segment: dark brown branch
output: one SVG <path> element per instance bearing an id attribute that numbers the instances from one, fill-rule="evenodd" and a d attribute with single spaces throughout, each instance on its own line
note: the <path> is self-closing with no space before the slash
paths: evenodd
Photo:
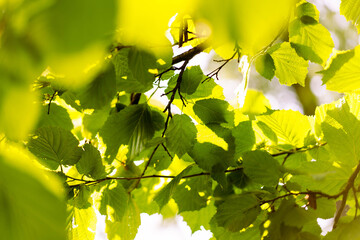
<path id="1" fill-rule="evenodd" d="M 355 217 L 354 215 L 355 219 L 357 217 L 357 213 L 360 206 L 359 207 L 359 202 L 357 197 L 356 194 L 356 190 L 354 185 L 353 184 L 352 188 L 355 201 L 355 209 L 356 207 L 355 212 Z"/>
<path id="2" fill-rule="evenodd" d="M 132 177 L 107 177 L 102 179 L 94 180 L 90 180 L 78 179 L 70 176 L 66 176 L 72 180 L 70 181 L 77 181 L 84 182 L 80 184 L 70 185 L 70 187 L 76 187 L 82 184 L 94 184 L 109 180 L 128 180 L 126 181 L 134 180 L 138 180 L 150 178 L 174 178 L 177 176 L 171 175 L 160 175 L 155 174 L 151 175 Z M 188 175 L 183 176 L 182 179 L 200 176 L 206 176 L 211 174 L 208 172 L 200 172 L 200 173 Z M 236 167 L 238 168 L 230 169 L 223 172 L 227 173 L 234 172 L 238 171 L 243 168 L 241 167 Z"/>
<path id="3" fill-rule="evenodd" d="M 218 76 L 223 67 L 226 65 L 238 55 L 238 60 L 240 57 L 240 53 L 238 48 L 236 47 L 235 46 L 235 51 L 233 55 L 229 58 L 224 60 L 215 60 L 213 61 L 220 62 L 224 62 L 219 67 L 207 74 L 207 78 L 206 78 L 201 82 L 204 82 L 214 77 L 215 76 L 217 80 L 219 80 L 219 76 Z"/>
<path id="4" fill-rule="evenodd" d="M 58 92 L 59 91 L 54 91 L 54 92 L 49 100 L 48 107 L 48 108 L 47 114 L 49 115 L 50 114 L 50 110 L 51 104 Z"/>
<path id="5" fill-rule="evenodd" d="M 173 57 L 172 61 L 172 65 L 179 63 L 183 61 L 188 61 L 192 59 L 195 56 L 203 51 L 207 48 L 209 47 L 209 41 L 208 39 L 198 45 L 187 51 L 174 57 Z"/>
<path id="6" fill-rule="evenodd" d="M 342 195 L 343 196 L 340 207 L 339 208 L 336 214 L 334 219 L 334 223 L 333 228 L 336 228 L 337 225 L 341 215 L 345 207 L 349 191 L 354 187 L 354 183 L 360 171 L 360 162 L 359 162 L 355 170 L 348 180 L 344 190 L 339 193 L 338 196 Z"/>
<path id="7" fill-rule="evenodd" d="M 162 137 L 164 137 L 166 131 L 169 123 L 170 118 L 172 117 L 171 106 L 175 98 L 177 92 L 179 95 L 179 96 L 185 106 L 185 102 L 183 96 L 182 96 L 180 88 L 182 80 L 182 77 L 184 73 L 189 60 L 185 60 L 185 61 L 182 66 L 181 66 L 179 75 L 178 76 L 176 86 L 170 91 L 162 95 L 167 95 L 171 93 L 170 99 L 167 105 L 163 111 L 168 113 L 165 123 L 164 132 L 163 130 Z"/>
<path id="8" fill-rule="evenodd" d="M 283 151 L 278 153 L 272 154 L 270 154 L 274 157 L 284 155 L 289 155 L 297 153 L 304 152 L 318 148 L 326 145 L 326 143 L 321 143 L 317 145 L 315 145 L 313 146 L 308 148 L 306 147 L 295 148 L 295 149 L 288 151 Z"/>

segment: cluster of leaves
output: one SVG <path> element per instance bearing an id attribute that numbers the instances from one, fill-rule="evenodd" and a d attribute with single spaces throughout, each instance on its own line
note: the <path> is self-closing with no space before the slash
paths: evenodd
<path id="1" fill-rule="evenodd" d="M 0 231 L 4 239 L 94 239 L 97 219 L 96 210 L 104 215 L 108 239 L 134 239 L 140 224 L 140 213 L 160 213 L 167 218 L 179 213 L 193 230 L 210 229 L 216 239 L 355 239 L 359 237 L 358 198 L 360 187 L 360 96 L 356 93 L 360 88 L 360 47 L 337 53 L 329 32 L 319 21 L 319 13 L 314 5 L 305 1 L 280 0 L 270 6 L 263 0 L 247 1 L 232 1 L 219 8 L 217 1 L 196 1 L 200 11 L 189 7 L 187 1 L 171 4 L 165 0 L 153 5 L 145 1 L 59 1 L 37 0 L 33 1 L 0 1 L 5 10 L 1 12 L 0 95 L 0 208 Z M 331 90 L 346 94 L 336 102 L 317 107 L 314 117 L 290 110 L 272 110 L 267 99 L 260 92 L 248 90 L 243 107 L 234 107 L 224 100 L 222 89 L 213 79 L 227 62 L 238 60 L 248 54 L 260 75 L 270 80 L 276 76 L 282 85 L 305 84 L 309 61 L 322 65 L 323 83 Z M 189 62 L 198 54 L 212 49 L 224 57 L 219 68 L 206 75 L 199 66 L 189 66 Z M 356 1 L 342 0 L 340 11 L 359 28 L 360 6 Z M 334 218 L 333 230 L 323 238 L 317 218 Z M 173 45 L 163 39 L 168 20 L 179 11 L 170 28 Z M 146 93 L 161 91 L 168 104 L 162 105 Z M 174 56 L 172 47 L 191 46 L 190 50 Z M 204 17 L 214 30 L 210 37 L 201 23 Z M 214 17 L 219 9 L 225 9 L 220 11 L 221 21 Z M 137 4 L 143 4 L 144 10 L 138 11 Z M 258 12 L 266 12 L 265 17 L 259 17 Z M 271 22 L 267 18 L 275 13 Z M 237 15 L 236 9 L 245 13 Z M 286 41 L 279 40 L 284 34 Z"/>

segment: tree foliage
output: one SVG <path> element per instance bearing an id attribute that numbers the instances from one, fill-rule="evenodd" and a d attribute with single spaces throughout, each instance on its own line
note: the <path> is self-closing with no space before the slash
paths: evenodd
<path id="1" fill-rule="evenodd" d="M 360 184 L 360 46 L 344 51 L 337 51 L 329 32 L 319 21 L 319 13 L 314 5 L 304 0 L 204 1 L 176 1 L 114 0 L 102 1 L 36 0 L 0 1 L 0 211 L 0 233 L 3 239 L 94 239 L 98 212 L 105 217 L 107 239 L 135 239 L 140 222 L 140 213 L 160 213 L 167 217 L 180 214 L 194 232 L 203 226 L 212 232 L 215 239 L 358 239 L 360 235 L 358 214 Z M 272 110 L 269 102 L 260 91 L 247 90 L 250 66 L 254 65 L 259 74 L 270 80 L 276 77 L 281 84 L 305 86 L 310 61 L 319 65 L 323 83 L 330 90 L 344 93 L 342 99 L 317 107 L 313 117 L 290 110 Z M 243 75 L 244 104 L 232 105 L 226 101 L 219 85 L 219 72 L 231 61 L 238 61 Z M 212 50 L 222 57 L 216 69 L 208 73 L 193 62 L 195 55 Z M 360 7 L 358 0 L 341 0 L 340 12 L 359 29 Z M 323 237 L 317 218 L 334 218 L 332 231 Z M 166 101 L 165 106 L 154 99 L 153 94 L 158 91 Z M 183 50 L 181 54 L 173 54 L 176 48 Z"/>

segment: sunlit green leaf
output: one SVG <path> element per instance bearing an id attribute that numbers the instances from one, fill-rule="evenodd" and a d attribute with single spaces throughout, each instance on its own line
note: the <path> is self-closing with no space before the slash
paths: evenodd
<path id="1" fill-rule="evenodd" d="M 354 0 L 342 0 L 340 6 L 340 13 L 345 16 L 348 21 L 351 20 L 358 30 L 359 33 L 360 31 L 360 4 L 358 1 Z"/>
<path id="2" fill-rule="evenodd" d="M 232 124 L 233 122 L 234 115 L 232 112 L 228 111 L 229 104 L 225 101 L 217 99 L 203 99 L 205 100 L 200 100 L 196 102 L 193 108 L 195 113 L 202 120 L 204 124 L 217 123 L 227 123 Z"/>
<path id="3" fill-rule="evenodd" d="M 252 152 L 248 152 L 243 155 L 243 162 L 244 172 L 249 178 L 255 182 L 259 183 L 266 186 L 277 186 L 278 182 L 281 175 L 279 163 L 269 154 L 267 152 L 259 151 Z"/>
<path id="4" fill-rule="evenodd" d="M 180 87 L 180 91 L 184 93 L 186 93 L 190 95 L 195 93 L 197 88 L 199 85 L 204 76 L 200 66 L 194 66 L 189 69 L 186 69 L 184 72 L 182 77 L 182 81 Z"/>
<path id="5" fill-rule="evenodd" d="M 357 142 L 360 137 L 360 122 L 353 114 L 349 112 L 349 106 L 346 102 L 340 108 L 336 108 L 332 110 L 327 110 L 327 116 L 321 126 L 324 133 L 324 137 L 330 147 L 331 152 L 335 155 L 340 163 L 346 166 L 352 167 L 359 163 L 360 155 L 360 144 Z"/>
<path id="6" fill-rule="evenodd" d="M 115 1 L 108 1 L 103 4 L 93 0 L 90 1 L 82 0 L 75 2 L 68 0 L 64 1 L 56 1 L 49 5 L 46 11 L 42 11 L 30 20 L 28 27 L 28 36 L 36 47 L 46 59 L 56 73 L 65 75 L 65 78 L 58 81 L 64 86 L 74 88 L 80 87 L 90 82 L 97 71 L 94 69 L 86 74 L 83 73 L 105 56 L 105 51 L 113 39 L 115 29 L 117 5 Z"/>
<path id="7" fill-rule="evenodd" d="M 99 73 L 94 80 L 78 93 L 78 98 L 82 107 L 85 108 L 100 109 L 104 107 L 109 105 L 116 92 L 116 81 L 115 72 L 114 68 L 112 64 L 107 64 L 106 69 Z"/>
<path id="8" fill-rule="evenodd" d="M 111 115 L 109 117 L 100 131 L 100 134 L 104 141 L 107 147 L 106 154 L 112 160 L 116 155 L 121 144 L 129 145 L 129 156 L 131 158 L 144 149 L 146 144 L 153 136 L 157 127 L 160 123 L 155 121 L 162 121 L 164 120 L 157 117 L 154 119 L 154 114 L 146 103 L 137 105 L 131 105 L 119 112 Z"/>
<path id="9" fill-rule="evenodd" d="M 340 223 L 337 227 L 336 229 L 326 235 L 324 239 L 327 240 L 331 240 L 350 239 L 360 239 L 360 230 L 358 227 L 360 220 L 359 218 L 357 218 L 352 221 L 348 223 Z"/>
<path id="10" fill-rule="evenodd" d="M 74 127 L 71 119 L 66 109 L 54 103 L 51 103 L 51 105 L 45 105 L 42 107 L 41 112 L 40 118 L 38 124 L 38 128 L 45 126 L 53 126 L 60 127 L 66 130 L 70 131 Z"/>
<path id="11" fill-rule="evenodd" d="M 114 183 L 110 183 L 102 190 L 101 195 L 100 202 L 99 211 L 101 214 L 106 216 L 113 221 L 122 221 L 123 218 L 127 210 L 129 198 L 128 194 L 125 190 L 121 184 L 112 182 Z"/>
<path id="12" fill-rule="evenodd" d="M 97 220 L 95 210 L 92 206 L 91 192 L 89 188 L 84 186 L 79 189 L 76 197 L 70 203 L 72 204 L 68 208 L 69 215 L 68 230 L 68 238 L 71 240 L 78 240 L 85 239 L 87 240 L 94 239 L 95 235 L 96 225 Z"/>
<path id="13" fill-rule="evenodd" d="M 149 69 L 156 69 L 156 60 L 151 54 L 141 50 L 136 49 L 124 48 L 119 51 L 112 59 L 113 63 L 115 67 L 116 75 L 116 83 L 118 91 L 125 91 L 129 93 L 136 92 L 145 92 L 152 88 L 152 83 L 154 80 L 154 75 L 149 72 Z"/>
<path id="14" fill-rule="evenodd" d="M 210 221 L 213 216 L 216 212 L 216 209 L 213 204 L 211 204 L 206 207 L 201 209 L 198 211 L 187 211 L 183 212 L 180 214 L 191 229 L 193 233 L 194 232 L 201 229 L 200 228 L 202 225 L 207 231 L 210 227 Z"/>
<path id="15" fill-rule="evenodd" d="M 109 239 L 110 239 L 133 240 L 137 234 L 138 228 L 141 224 L 140 215 L 139 209 L 137 207 L 135 202 L 130 198 L 127 206 L 122 220 L 120 221 L 116 221 L 114 222 L 110 220 L 105 220 L 106 225 L 106 229 L 105 229 Z"/>
<path id="16" fill-rule="evenodd" d="M 238 159 L 244 152 L 252 150 L 252 149 L 255 144 L 255 134 L 252 128 L 252 122 L 250 121 L 243 121 L 245 122 L 240 122 L 236 127 L 232 129 L 232 135 L 234 136 L 235 140 L 235 158 Z"/>
<path id="17" fill-rule="evenodd" d="M 174 193 L 173 197 L 179 208 L 179 213 L 185 211 L 192 211 L 199 210 L 207 206 L 208 197 L 209 197 L 212 191 L 212 187 L 211 180 L 207 175 L 202 177 L 185 179 L 185 181 L 179 185 L 177 187 Z"/>
<path id="18" fill-rule="evenodd" d="M 321 72 L 324 74 L 322 81 L 326 84 L 327 89 L 340 92 L 351 92 L 360 88 L 359 82 L 360 82 L 359 78 L 360 60 L 360 46 L 354 48 L 355 49 L 340 53 L 335 56 L 330 65 L 327 69 Z"/>
<path id="19" fill-rule="evenodd" d="M 42 127 L 36 131 L 34 135 L 30 140 L 27 146 L 32 153 L 39 158 L 42 164 L 51 169 L 56 169 L 60 165 L 73 165 L 77 163 L 80 159 L 82 154 L 82 150 L 78 147 L 79 141 L 74 137 L 72 133 L 61 128 L 57 127 Z"/>
<path id="20" fill-rule="evenodd" d="M 34 158 L 22 149 L 18 147 L 8 145 L 6 146 L 0 146 L 0 204 L 1 208 L 0 221 L 0 226 L 1 238 L 12 240 L 22 239 L 27 240 L 40 239 L 66 240 L 65 232 L 66 210 L 62 197 L 63 193 L 60 183 L 56 177 L 46 173 L 33 164 Z"/>
<path id="21" fill-rule="evenodd" d="M 90 114 L 84 114 L 82 121 L 84 129 L 92 134 L 93 138 L 102 127 L 107 119 L 109 115 L 110 109 L 106 108 L 105 109 L 97 110 L 96 110 Z"/>
<path id="22" fill-rule="evenodd" d="M 184 115 L 174 115 L 169 124 L 168 128 L 166 132 L 166 144 L 169 149 L 174 152 L 180 157 L 191 149 L 195 142 L 197 130 L 193 122 L 187 115 L 183 114 Z"/>
<path id="23" fill-rule="evenodd" d="M 283 200 L 278 210 L 270 214 L 269 221 L 270 219 L 270 225 L 267 229 L 269 234 L 264 239 L 292 239 L 292 236 L 302 235 L 301 228 L 308 222 L 317 217 L 311 212 L 299 207 L 293 200 Z M 297 237 L 296 239 L 308 239 L 306 238 L 301 238 Z M 313 237 L 309 239 L 314 239 Z"/>
<path id="24" fill-rule="evenodd" d="M 84 174 L 95 179 L 98 179 L 106 176 L 104 165 L 102 164 L 102 160 L 100 154 L 100 152 L 93 146 L 89 144 L 85 144 L 83 147 L 84 151 L 80 159 L 76 164 L 77 169 L 80 174 Z"/>
<path id="25" fill-rule="evenodd" d="M 189 173 L 192 167 L 192 165 L 191 165 L 185 169 L 173 179 L 172 179 L 170 183 L 169 183 L 163 188 L 158 192 L 154 199 L 159 206 L 161 210 L 168 202 L 173 194 L 180 181 L 182 177 Z"/>
<path id="26" fill-rule="evenodd" d="M 260 209 L 258 199 L 254 195 L 248 194 L 241 194 L 239 195 L 235 195 L 224 201 L 217 209 L 217 213 L 215 214 L 215 218 L 219 226 L 221 226 L 231 231 L 235 232 L 240 230 L 248 226 L 255 221 L 260 212 Z"/>
<path id="27" fill-rule="evenodd" d="M 296 8 L 296 13 L 299 18 L 306 16 L 310 17 L 317 21 L 318 23 L 319 19 L 319 12 L 315 6 L 315 5 L 312 4 L 308 2 L 304 2 Z"/>
<path id="28" fill-rule="evenodd" d="M 274 62 L 270 55 L 268 54 L 263 54 L 265 55 L 261 55 L 256 59 L 255 63 L 256 71 L 262 76 L 267 79 L 271 80 L 275 75 L 275 67 Z"/>
<path id="29" fill-rule="evenodd" d="M 290 44 L 285 42 L 285 43 L 275 45 L 268 50 L 268 52 L 271 56 L 274 62 L 275 68 L 276 68 L 275 72 L 275 76 L 279 79 L 280 83 L 287 85 L 298 84 L 305 86 L 305 78 L 307 74 L 308 70 L 307 69 L 308 65 L 307 61 L 297 55 L 296 51 L 290 46 Z"/>
<path id="30" fill-rule="evenodd" d="M 308 133 L 310 129 L 310 125 L 309 121 L 306 116 L 302 115 L 300 112 L 289 110 L 283 110 L 279 111 L 275 111 L 269 115 L 258 116 L 257 119 L 267 125 L 271 131 L 267 133 L 266 131 L 263 133 L 266 135 L 272 140 L 277 140 L 273 135 L 275 132 L 279 144 L 289 144 L 293 146 L 300 147 L 304 146 L 304 139 Z M 262 128 L 263 132 L 266 128 Z"/>
<path id="31" fill-rule="evenodd" d="M 331 36 L 328 30 L 323 26 L 319 23 L 313 24 L 306 24 L 302 23 L 299 19 L 295 19 L 291 24 L 289 28 L 290 42 L 300 56 L 307 60 L 321 64 L 325 64 L 331 53 L 334 46 Z"/>

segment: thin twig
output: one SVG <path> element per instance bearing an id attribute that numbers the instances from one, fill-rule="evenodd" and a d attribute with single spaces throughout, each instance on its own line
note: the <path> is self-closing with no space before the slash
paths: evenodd
<path id="1" fill-rule="evenodd" d="M 172 65 L 179 63 L 183 61 L 190 60 L 195 56 L 205 50 L 205 49 L 209 47 L 210 41 L 209 39 L 206 40 L 198 45 L 187 51 L 172 58 Z"/>
<path id="2" fill-rule="evenodd" d="M 48 114 L 49 115 L 50 114 L 50 110 L 51 104 L 53 100 L 58 92 L 59 91 L 54 91 L 54 92 L 49 100 L 48 107 L 47 115 Z"/>
<path id="3" fill-rule="evenodd" d="M 151 175 L 146 175 L 134 177 L 107 177 L 102 179 L 94 180 L 88 180 L 73 178 L 75 177 L 68 176 L 66 176 L 72 180 L 70 181 L 80 181 L 84 183 L 74 185 L 70 185 L 70 187 L 76 187 L 83 184 L 89 185 L 87 184 L 96 184 L 104 181 L 111 180 L 124 180 L 128 181 L 133 180 L 138 180 L 152 178 L 174 178 L 177 176 L 171 175 L 162 175 L 155 174 Z M 181 178 L 183 179 L 195 177 L 202 176 L 206 176 L 212 174 L 209 172 L 201 172 L 196 174 L 186 175 Z M 234 172 L 238 171 L 243 168 L 241 167 L 236 167 L 238 168 L 230 169 L 223 172 L 227 173 Z"/>
<path id="4" fill-rule="evenodd" d="M 207 74 L 207 77 L 201 82 L 203 83 L 208 80 L 214 77 L 215 76 L 217 80 L 219 80 L 219 76 L 218 76 L 223 67 L 229 62 L 234 59 L 236 55 L 240 56 L 239 48 L 238 50 L 235 46 L 235 51 L 233 55 L 230 58 L 221 60 L 213 60 L 216 62 L 224 62 L 219 67 Z"/>
<path id="5" fill-rule="evenodd" d="M 343 196 L 340 207 L 339 207 L 334 219 L 334 223 L 333 228 L 336 228 L 337 225 L 341 215 L 345 207 L 349 191 L 354 185 L 354 182 L 358 175 L 360 171 L 360 162 L 359 162 L 355 170 L 348 180 L 346 185 L 343 191 L 340 192 L 338 196 L 343 195 Z"/>
<path id="6" fill-rule="evenodd" d="M 356 190 L 354 185 L 353 184 L 352 188 L 355 201 L 355 214 L 354 218 L 358 217 L 357 216 L 357 213 L 359 208 L 359 204 L 358 199 L 356 194 Z"/>
<path id="7" fill-rule="evenodd" d="M 184 105 L 185 105 L 185 101 L 182 95 L 181 94 L 180 85 L 181 87 L 182 78 L 189 60 L 185 60 L 183 64 L 180 69 L 180 72 L 177 79 L 176 85 L 173 89 L 168 92 L 163 94 L 163 95 L 167 95 L 171 93 L 171 95 L 169 101 L 167 105 L 163 111 L 168 113 L 167 120 L 166 118 L 164 130 L 162 136 L 164 136 L 167 129 L 168 124 L 171 117 L 172 117 L 171 106 L 175 98 L 177 92 L 178 93 Z"/>

